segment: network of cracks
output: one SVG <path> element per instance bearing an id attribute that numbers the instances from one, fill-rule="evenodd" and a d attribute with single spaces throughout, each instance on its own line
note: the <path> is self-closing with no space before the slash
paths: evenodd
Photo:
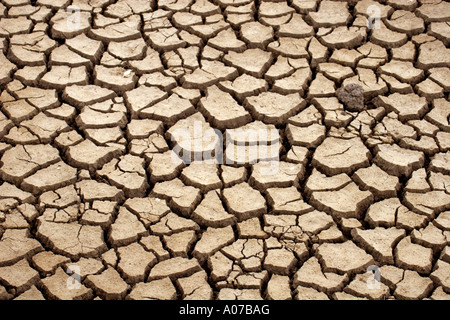
<path id="1" fill-rule="evenodd" d="M 450 2 L 437 0 L 334 1 L 328 0 L 160 0 L 0 0 L 0 299 L 222 299 L 450 299 L 450 112 Z M 360 90 L 360 105 L 349 105 L 339 93 L 350 85 Z M 212 155 L 218 161 L 187 161 L 205 156 Z"/>

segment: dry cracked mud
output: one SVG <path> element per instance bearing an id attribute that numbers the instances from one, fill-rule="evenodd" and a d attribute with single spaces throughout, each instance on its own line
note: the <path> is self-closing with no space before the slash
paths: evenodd
<path id="1" fill-rule="evenodd" d="M 327 0 L 0 0 L 0 300 L 89 299 L 279 299 L 450 299 L 450 2 L 442 0 L 331 1 Z M 373 7 L 379 8 L 379 19 L 373 19 Z"/>

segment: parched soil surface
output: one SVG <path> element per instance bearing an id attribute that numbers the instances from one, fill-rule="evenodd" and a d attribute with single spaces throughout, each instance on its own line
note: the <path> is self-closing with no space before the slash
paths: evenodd
<path id="1" fill-rule="evenodd" d="M 0 299 L 450 299 L 450 48 L 450 2 L 439 0 L 332 1 L 328 0 L 157 0 L 0 0 Z M 206 154 L 214 155 L 218 163 L 187 160 L 201 158 Z"/>

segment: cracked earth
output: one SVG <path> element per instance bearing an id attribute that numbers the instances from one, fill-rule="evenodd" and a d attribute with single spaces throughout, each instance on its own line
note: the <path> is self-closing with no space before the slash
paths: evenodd
<path id="1" fill-rule="evenodd" d="M 36 300 L 49 299 L 443 299 L 450 299 L 450 48 L 450 2 L 437 0 L 332 1 L 328 0 L 117 0 L 0 0 L 0 299 Z M 220 141 L 220 163 L 190 162 L 173 156 L 176 150 L 194 157 L 218 146 L 194 134 L 214 130 Z M 278 133 L 265 136 L 240 135 L 232 130 Z M 264 142 L 255 158 L 248 150 Z M 377 7 L 380 20 L 373 20 L 373 6 Z M 267 165 L 274 165 L 278 170 L 268 174 Z M 181 130 L 195 135 L 179 136 Z"/>

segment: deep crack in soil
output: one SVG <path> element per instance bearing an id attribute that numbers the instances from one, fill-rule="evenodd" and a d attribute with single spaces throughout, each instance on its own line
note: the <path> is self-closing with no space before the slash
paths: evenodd
<path id="1" fill-rule="evenodd" d="M 0 0 L 0 299 L 222 299 L 450 299 L 450 101 L 450 2 L 440 0 L 365 0 L 361 1 L 301 0 L 261 1 L 241 0 Z"/>

